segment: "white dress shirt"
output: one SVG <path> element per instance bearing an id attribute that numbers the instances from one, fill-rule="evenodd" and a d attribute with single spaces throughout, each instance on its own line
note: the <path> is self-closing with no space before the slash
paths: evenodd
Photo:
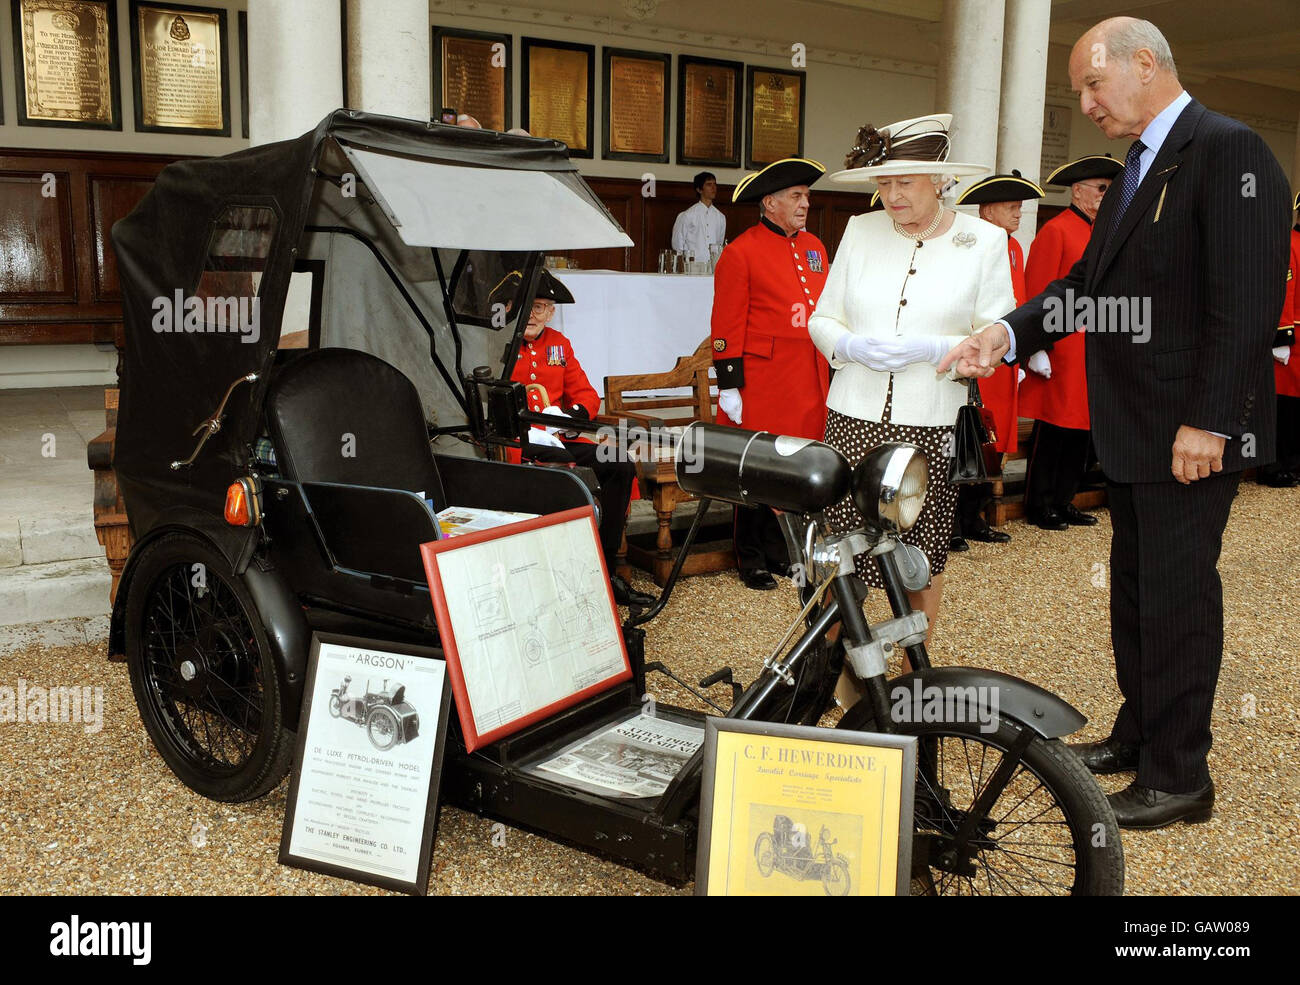
<path id="1" fill-rule="evenodd" d="M 696 261 L 708 261 L 710 254 L 709 245 L 723 246 L 725 239 L 725 217 L 715 206 L 703 204 L 702 200 L 679 214 L 675 220 L 671 242 L 674 250 L 693 254 Z"/>
<path id="2" fill-rule="evenodd" d="M 835 354 L 836 344 L 846 331 L 872 338 L 891 339 L 909 336 L 944 336 L 950 347 L 1015 306 L 1004 230 L 976 217 L 957 212 L 951 230 L 916 247 L 916 239 L 895 232 L 891 217 L 882 211 L 855 216 L 849 221 L 809 326 L 810 338 L 837 371 L 828 394 L 827 407 L 842 414 L 877 422 L 881 420 L 891 377 L 893 381 L 892 424 L 950 428 L 967 396 L 966 384 L 938 374 L 930 362 L 913 363 L 892 374 L 872 370 L 858 363 L 841 361 Z"/>

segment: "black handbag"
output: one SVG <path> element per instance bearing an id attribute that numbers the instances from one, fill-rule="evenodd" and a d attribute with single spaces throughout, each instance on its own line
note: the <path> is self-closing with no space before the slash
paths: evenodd
<path id="1" fill-rule="evenodd" d="M 987 482 L 1001 477 L 1001 456 L 995 446 L 997 438 L 993 415 L 981 402 L 977 381 L 971 378 L 968 382 L 968 402 L 959 409 L 952 437 L 952 455 L 950 459 L 949 482 L 954 485 Z"/>

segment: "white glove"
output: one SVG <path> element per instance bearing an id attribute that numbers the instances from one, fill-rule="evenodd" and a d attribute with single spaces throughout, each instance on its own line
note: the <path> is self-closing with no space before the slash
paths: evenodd
<path id="1" fill-rule="evenodd" d="M 564 447 L 563 443 L 551 433 L 556 429 L 545 429 L 535 426 L 530 429 L 528 437 L 530 443 L 542 446 L 550 446 L 563 449 Z"/>
<path id="2" fill-rule="evenodd" d="M 1052 370 L 1049 358 L 1046 351 L 1039 351 L 1030 356 L 1027 363 L 1028 369 L 1045 378 L 1050 380 L 1052 374 Z"/>
<path id="3" fill-rule="evenodd" d="M 1276 347 L 1272 349 L 1272 355 L 1276 361 L 1284 365 L 1288 364 L 1291 352 L 1291 346 Z"/>
<path id="4" fill-rule="evenodd" d="M 894 372 L 914 363 L 927 362 L 937 365 L 951 348 L 950 340 L 939 336 L 910 336 L 891 339 L 878 339 L 845 333 L 836 345 L 836 354 L 841 360 L 857 362 L 879 372 Z"/>
<path id="5" fill-rule="evenodd" d="M 718 407 L 723 412 L 737 425 L 742 424 L 742 399 L 739 389 L 732 388 L 718 391 Z"/>
<path id="6" fill-rule="evenodd" d="M 1017 384 L 1022 383 L 1026 377 L 1026 371 L 1022 368 L 1017 367 Z"/>
<path id="7" fill-rule="evenodd" d="M 559 416 L 567 419 L 570 416 L 557 406 L 552 404 L 543 409 L 540 413 L 550 415 Z M 548 435 L 552 435 L 560 428 L 556 427 L 546 427 L 545 430 Z"/>

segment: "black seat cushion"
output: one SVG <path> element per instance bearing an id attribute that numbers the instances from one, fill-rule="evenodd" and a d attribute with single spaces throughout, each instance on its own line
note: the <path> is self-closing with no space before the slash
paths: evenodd
<path id="1" fill-rule="evenodd" d="M 401 371 L 372 354 L 350 349 L 326 348 L 306 353 L 282 368 L 272 379 L 267 404 L 268 427 L 282 474 L 298 482 L 329 482 L 421 492 L 440 510 L 447 505 L 429 441 L 422 405 L 415 387 Z"/>

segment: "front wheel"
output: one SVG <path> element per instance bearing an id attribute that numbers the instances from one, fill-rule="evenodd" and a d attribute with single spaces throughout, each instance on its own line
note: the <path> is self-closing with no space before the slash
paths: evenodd
<path id="1" fill-rule="evenodd" d="M 328 710 L 331 717 L 337 718 L 341 716 L 341 711 L 342 705 L 340 697 L 336 694 L 332 694 L 329 700 Z"/>
<path id="2" fill-rule="evenodd" d="M 129 677 L 143 723 L 161 757 L 186 785 L 209 799 L 232 802 L 263 796 L 279 783 L 291 764 L 294 734 L 284 726 L 281 705 L 282 685 L 269 640 L 248 590 L 221 554 L 197 537 L 173 532 L 146 546 L 136 565 L 126 605 L 126 643 Z"/>
<path id="3" fill-rule="evenodd" d="M 951 716 L 966 721 L 897 723 L 895 731 L 918 738 L 911 892 L 916 895 L 1122 895 L 1124 868 L 1119 830 L 1103 792 L 1079 759 L 1059 739 L 1046 739 L 1032 732 L 1017 762 L 1009 751 L 1026 741 L 1026 726 L 1001 714 L 987 722 L 971 714 Z M 859 731 L 877 731 L 871 701 L 863 699 L 847 712 L 837 727 Z M 970 825 L 971 809 L 984 796 L 987 804 Z"/>
<path id="4" fill-rule="evenodd" d="M 755 844 L 755 859 L 760 874 L 765 878 L 771 875 L 774 870 L 775 856 L 773 841 L 771 834 L 763 831 L 758 837 Z"/>
<path id="5" fill-rule="evenodd" d="M 847 861 L 841 856 L 836 856 L 833 860 L 826 863 L 822 873 L 822 881 L 827 896 L 840 897 L 848 895 L 850 887 L 850 875 Z"/>

